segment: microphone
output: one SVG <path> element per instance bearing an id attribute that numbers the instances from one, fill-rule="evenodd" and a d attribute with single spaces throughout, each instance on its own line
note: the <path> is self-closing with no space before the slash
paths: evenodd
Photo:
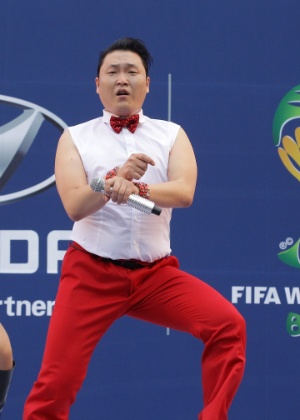
<path id="1" fill-rule="evenodd" d="M 128 199 L 126 203 L 126 205 L 143 212 L 147 214 L 151 214 L 152 213 L 156 215 L 160 215 L 162 210 L 162 209 L 156 206 L 154 202 L 145 198 L 135 194 L 131 194 Z M 100 192 L 104 194 L 105 194 L 105 180 L 102 178 L 93 178 L 90 184 L 91 189 L 95 192 Z"/>

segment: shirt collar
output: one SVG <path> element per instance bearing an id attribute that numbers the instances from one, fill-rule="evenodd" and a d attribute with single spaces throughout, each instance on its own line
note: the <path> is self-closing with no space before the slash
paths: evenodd
<path id="1" fill-rule="evenodd" d="M 108 123 L 110 123 L 110 120 L 111 116 L 118 116 L 109 112 L 104 109 L 103 110 L 103 122 Z M 142 108 L 139 113 L 138 111 L 139 119 L 139 123 L 144 123 L 145 121 L 145 117 L 143 113 L 143 112 Z"/>

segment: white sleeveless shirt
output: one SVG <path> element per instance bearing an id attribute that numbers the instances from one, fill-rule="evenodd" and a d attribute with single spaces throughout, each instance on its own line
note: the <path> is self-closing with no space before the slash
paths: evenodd
<path id="1" fill-rule="evenodd" d="M 120 134 L 114 133 L 109 123 L 111 114 L 104 110 L 102 117 L 68 128 L 74 143 L 81 157 L 89 184 L 94 177 L 105 177 L 107 172 L 117 166 L 121 166 L 132 153 L 144 153 L 151 157 L 156 163 L 153 168 L 150 164 L 145 174 L 139 181 L 151 184 L 166 182 L 169 156 L 179 130 L 179 125 L 170 122 L 148 118 L 141 111 L 139 123 L 135 133 L 131 133 L 127 128 L 123 128 Z M 102 209 L 74 224 L 71 238 L 88 251 L 103 257 L 114 259 L 135 259 L 148 262 L 152 262 L 171 253 L 170 242 L 170 224 L 172 209 L 164 208 L 159 216 L 153 214 L 149 215 L 125 205 L 118 205 L 110 200 Z"/>

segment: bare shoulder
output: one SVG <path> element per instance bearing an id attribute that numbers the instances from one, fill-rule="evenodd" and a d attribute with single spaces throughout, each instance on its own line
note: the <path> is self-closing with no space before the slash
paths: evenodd
<path id="1" fill-rule="evenodd" d="M 68 129 L 64 130 L 64 131 L 59 139 L 58 144 L 58 149 L 61 148 L 70 148 L 75 147 L 70 133 Z"/>
<path id="2" fill-rule="evenodd" d="M 56 155 L 56 162 L 59 161 L 66 161 L 72 159 L 80 159 L 76 146 L 75 146 L 70 133 L 69 130 L 65 130 L 61 136 L 58 142 L 57 150 Z"/>
<path id="3" fill-rule="evenodd" d="M 197 174 L 197 165 L 195 155 L 190 141 L 185 131 L 180 127 L 175 142 L 170 154 L 168 170 L 168 178 L 172 181 L 177 180 L 183 182 L 194 190 L 196 182 Z"/>
<path id="4" fill-rule="evenodd" d="M 69 177 L 75 179 L 80 178 L 82 183 L 86 182 L 85 173 L 83 167 L 81 158 L 77 149 L 73 142 L 70 132 L 66 129 L 61 136 L 58 142 L 57 150 L 55 160 L 55 171 L 56 179 L 57 183 Z"/>
<path id="5" fill-rule="evenodd" d="M 171 153 L 171 154 L 175 155 L 182 154 L 183 159 L 185 155 L 188 159 L 192 155 L 194 155 L 193 148 L 190 140 L 188 136 L 182 127 L 180 127 L 173 147 Z"/>

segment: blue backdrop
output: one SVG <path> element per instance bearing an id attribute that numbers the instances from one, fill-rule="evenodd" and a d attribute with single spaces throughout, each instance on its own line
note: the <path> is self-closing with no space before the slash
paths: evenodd
<path id="1" fill-rule="evenodd" d="M 193 143 L 199 166 L 199 178 L 195 200 L 192 208 L 174 211 L 172 233 L 173 253 L 179 257 L 183 268 L 210 283 L 235 304 L 247 320 L 248 328 L 247 366 L 243 382 L 230 411 L 231 420 L 298 420 L 300 415 L 299 384 L 299 320 L 300 316 L 299 259 L 299 180 L 279 157 L 280 147 L 295 171 L 299 169 L 299 139 L 293 131 L 300 125 L 297 115 L 292 121 L 283 111 L 278 118 L 285 125 L 276 145 L 273 140 L 272 127 L 276 111 L 286 94 L 300 83 L 300 56 L 298 51 L 300 0 L 229 0 L 225 1 L 135 0 L 109 2 L 98 0 L 0 0 L 0 177 L 0 318 L 10 335 L 17 365 L 3 418 L 21 420 L 23 405 L 39 370 L 49 318 L 57 287 L 61 258 L 66 246 L 72 224 L 65 214 L 54 186 L 44 181 L 52 177 L 55 149 L 63 124 L 73 125 L 95 117 L 103 111 L 95 90 L 94 82 L 99 51 L 119 37 L 131 36 L 143 39 L 154 57 L 149 94 L 143 111 L 152 118 L 171 119 L 182 125 Z M 200 371 L 202 344 L 187 335 L 125 318 L 113 326 L 96 350 L 84 385 L 71 412 L 71 420 L 114 419 L 133 420 L 172 419 L 177 420 L 196 419 L 202 405 Z M 37 134 L 27 134 L 33 141 L 21 155 L 14 172 L 8 168 L 13 155 L 8 153 L 17 117 L 26 109 L 32 112 L 43 107 L 46 116 Z M 43 192 L 29 196 L 27 191 L 43 182 Z M 290 148 L 280 146 L 284 135 L 289 136 Z M 48 116 L 53 112 L 56 123 Z"/>

